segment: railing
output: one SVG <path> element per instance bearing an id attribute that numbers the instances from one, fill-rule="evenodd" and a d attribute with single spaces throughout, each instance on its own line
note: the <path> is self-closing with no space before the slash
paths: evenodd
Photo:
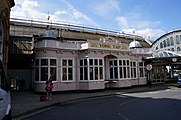
<path id="1" fill-rule="evenodd" d="M 138 48 L 134 49 L 131 49 L 133 53 L 138 54 L 152 54 L 151 48 Z"/>
<path id="2" fill-rule="evenodd" d="M 121 31 L 115 30 L 106 29 L 95 27 L 95 28 L 93 27 L 82 25 L 73 24 L 60 22 L 51 22 L 47 20 L 42 20 L 30 19 L 14 18 L 10 18 L 10 20 L 11 24 L 20 25 L 28 25 L 28 24 L 33 27 L 33 26 L 37 26 L 46 27 L 48 25 L 52 27 L 53 28 L 69 29 L 72 30 L 70 29 L 76 30 L 74 29 L 81 31 L 89 31 L 93 33 L 97 32 L 95 33 L 109 34 L 117 36 L 129 38 L 136 39 L 141 39 L 139 40 L 145 39 L 141 36 L 131 34 L 123 33 L 119 32 Z"/>

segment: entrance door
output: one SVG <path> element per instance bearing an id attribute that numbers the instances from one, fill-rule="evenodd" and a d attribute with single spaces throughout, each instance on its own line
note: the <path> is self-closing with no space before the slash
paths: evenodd
<path id="1" fill-rule="evenodd" d="M 118 68 L 117 59 L 115 60 L 109 60 L 109 71 L 110 79 L 113 80 L 111 79 L 115 80 L 113 79 L 118 79 Z"/>
<path id="2" fill-rule="evenodd" d="M 166 78 L 166 76 L 165 67 L 161 65 L 159 66 L 155 66 L 153 70 L 153 77 L 152 82 L 153 84 L 156 83 L 154 84 L 160 83 L 164 83 Z"/>
<path id="3" fill-rule="evenodd" d="M 104 66 L 105 65 L 104 69 L 105 67 L 105 73 L 104 71 L 105 75 L 105 79 L 107 80 L 111 80 L 118 79 L 118 68 L 117 57 L 112 55 L 109 55 L 104 57 L 104 64 L 105 62 Z"/>

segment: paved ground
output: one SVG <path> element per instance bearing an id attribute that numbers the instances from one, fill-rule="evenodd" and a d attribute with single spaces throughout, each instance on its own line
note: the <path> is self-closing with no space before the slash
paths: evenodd
<path id="1" fill-rule="evenodd" d="M 24 92 L 17 91 L 13 91 L 11 92 L 12 96 L 12 115 L 14 119 L 15 119 L 21 116 L 32 113 L 33 112 L 44 109 L 49 107 L 54 106 L 58 104 L 64 104 L 70 102 L 74 102 L 74 101 L 86 99 L 98 97 L 105 96 L 115 95 L 124 93 L 137 92 L 152 91 L 168 89 L 175 87 L 175 84 L 161 84 L 157 85 L 153 85 L 151 89 L 147 86 L 140 86 L 128 88 L 124 88 L 115 90 L 94 91 L 88 92 L 77 92 L 59 93 L 54 93 L 53 97 L 51 101 L 40 102 L 39 98 L 40 98 L 41 95 L 33 92 L 34 91 L 22 91 Z"/>

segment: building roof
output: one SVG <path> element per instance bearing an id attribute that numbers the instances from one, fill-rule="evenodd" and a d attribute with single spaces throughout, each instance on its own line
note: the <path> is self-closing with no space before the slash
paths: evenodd
<path id="1" fill-rule="evenodd" d="M 57 39 L 56 35 L 55 34 L 52 30 L 48 29 L 46 30 L 42 33 L 40 35 L 40 39 Z"/>
<path id="2" fill-rule="evenodd" d="M 178 30 L 174 30 L 167 33 L 163 35 L 158 38 L 152 43 L 151 47 L 155 45 L 158 41 L 166 36 L 167 36 L 174 33 L 181 32 L 181 29 L 176 29 Z"/>
<path id="3" fill-rule="evenodd" d="M 129 44 L 129 48 L 139 48 L 143 46 L 141 45 L 140 42 L 133 40 L 135 41 L 133 41 Z"/>

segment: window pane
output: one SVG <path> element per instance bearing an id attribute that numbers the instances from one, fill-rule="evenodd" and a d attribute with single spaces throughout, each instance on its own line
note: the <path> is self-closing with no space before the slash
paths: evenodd
<path id="1" fill-rule="evenodd" d="M 126 61 L 124 59 L 123 61 L 123 65 L 126 65 Z"/>
<path id="2" fill-rule="evenodd" d="M 98 67 L 95 67 L 95 80 L 98 80 L 99 77 L 98 72 Z"/>
<path id="3" fill-rule="evenodd" d="M 118 70 L 116 66 L 114 69 L 114 75 L 115 79 L 118 79 Z"/>
<path id="4" fill-rule="evenodd" d="M 47 66 L 48 64 L 48 59 L 41 59 L 41 66 Z"/>
<path id="5" fill-rule="evenodd" d="M 129 67 L 129 60 L 127 60 L 127 64 Z"/>
<path id="6" fill-rule="evenodd" d="M 84 79 L 87 80 L 88 80 L 88 68 L 86 67 L 84 67 Z"/>
<path id="7" fill-rule="evenodd" d="M 83 60 L 80 60 L 80 66 L 83 66 Z"/>
<path id="8" fill-rule="evenodd" d="M 94 59 L 94 65 L 98 65 L 98 59 Z"/>
<path id="9" fill-rule="evenodd" d="M 63 66 L 67 66 L 67 60 L 63 60 Z"/>
<path id="10" fill-rule="evenodd" d="M 113 65 L 113 61 L 109 61 L 110 67 L 114 66 Z"/>
<path id="11" fill-rule="evenodd" d="M 93 59 L 89 59 L 89 65 L 93 65 Z"/>
<path id="12" fill-rule="evenodd" d="M 117 60 L 114 60 L 114 66 L 117 66 Z"/>
<path id="13" fill-rule="evenodd" d="M 122 65 L 122 60 L 119 60 L 119 65 L 123 66 Z"/>
<path id="14" fill-rule="evenodd" d="M 134 78 L 136 78 L 136 69 L 135 67 L 133 73 L 134 71 Z"/>
<path id="15" fill-rule="evenodd" d="M 113 68 L 110 68 L 110 79 L 113 79 Z"/>
<path id="16" fill-rule="evenodd" d="M 73 72 L 72 68 L 68 68 L 68 80 L 73 80 Z"/>
<path id="17" fill-rule="evenodd" d="M 136 66 L 136 62 L 133 62 L 133 66 L 135 67 Z"/>
<path id="18" fill-rule="evenodd" d="M 80 80 L 83 80 L 83 67 L 81 67 L 80 70 Z"/>
<path id="19" fill-rule="evenodd" d="M 84 66 L 87 66 L 87 59 L 84 59 Z"/>
<path id="20" fill-rule="evenodd" d="M 103 65 L 102 59 L 99 59 L 99 65 Z"/>
<path id="21" fill-rule="evenodd" d="M 100 79 L 103 79 L 103 67 L 99 67 L 99 73 Z"/>
<path id="22" fill-rule="evenodd" d="M 143 68 L 138 69 L 140 70 L 139 74 L 140 72 L 140 77 L 143 77 Z"/>
<path id="23" fill-rule="evenodd" d="M 56 72 L 57 74 L 56 69 L 56 67 L 51 67 L 50 69 L 50 73 L 52 77 L 52 80 L 55 81 L 57 80 L 56 75 L 57 77 Z"/>
<path id="24" fill-rule="evenodd" d="M 73 64 L 72 60 L 68 60 L 68 66 L 73 66 Z"/>
<path id="25" fill-rule="evenodd" d="M 130 78 L 130 70 L 128 66 L 127 69 L 127 78 Z"/>
<path id="26" fill-rule="evenodd" d="M 164 47 L 167 47 L 166 42 L 166 40 L 163 41 Z"/>
<path id="27" fill-rule="evenodd" d="M 93 67 L 90 67 L 90 80 L 93 80 Z"/>
<path id="28" fill-rule="evenodd" d="M 41 67 L 41 81 L 47 81 L 48 79 L 48 67 Z"/>
<path id="29" fill-rule="evenodd" d="M 50 59 L 50 65 L 52 66 L 56 66 L 56 59 Z"/>
<path id="30" fill-rule="evenodd" d="M 63 77 L 62 75 L 62 80 L 65 81 L 67 80 L 67 69 L 65 68 L 62 69 Z"/>
<path id="31" fill-rule="evenodd" d="M 174 45 L 173 37 L 170 38 L 171 44 L 172 45 Z"/>
<path id="32" fill-rule="evenodd" d="M 120 78 L 123 78 L 122 69 L 122 67 L 120 67 L 119 70 Z"/>
<path id="33" fill-rule="evenodd" d="M 126 67 L 123 67 L 124 77 L 125 79 L 127 76 L 127 74 Z"/>
<path id="34" fill-rule="evenodd" d="M 163 43 L 161 41 L 160 46 L 160 48 L 163 48 Z"/>

